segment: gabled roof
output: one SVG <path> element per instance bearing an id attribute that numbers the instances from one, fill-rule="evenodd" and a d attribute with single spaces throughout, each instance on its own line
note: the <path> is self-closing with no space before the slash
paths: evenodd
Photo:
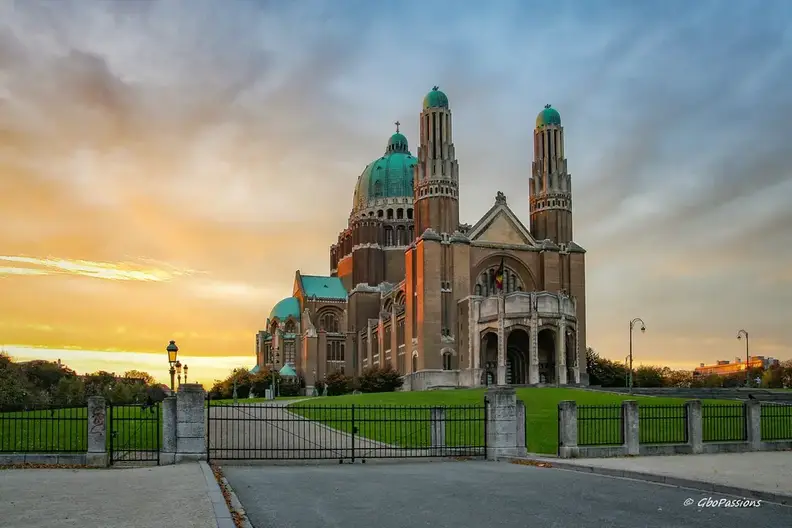
<path id="1" fill-rule="evenodd" d="M 513 226 L 515 231 L 524 241 L 525 245 L 536 246 L 536 241 L 527 229 L 507 205 L 505 197 L 499 192 L 495 204 L 490 209 L 471 229 L 467 235 L 470 240 L 474 241 L 483 235 L 496 219 L 503 217 Z"/>
<path id="2" fill-rule="evenodd" d="M 318 299 L 339 300 L 347 300 L 348 294 L 340 278 L 336 277 L 305 275 L 299 274 L 300 287 L 306 299 L 309 299 L 314 296 Z"/>

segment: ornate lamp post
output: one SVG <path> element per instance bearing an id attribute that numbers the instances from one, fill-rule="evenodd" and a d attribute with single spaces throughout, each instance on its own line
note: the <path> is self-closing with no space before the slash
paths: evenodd
<path id="1" fill-rule="evenodd" d="M 177 376 L 178 385 L 181 385 L 181 381 L 182 365 L 180 361 L 177 361 L 175 365 Z"/>
<path id="2" fill-rule="evenodd" d="M 750 366 L 749 357 L 749 336 L 747 330 L 742 329 L 737 332 L 737 338 L 739 341 L 743 337 L 745 338 L 746 360 L 746 387 L 750 387 L 750 375 L 749 364 Z"/>
<path id="3" fill-rule="evenodd" d="M 184 383 L 186 384 L 188 381 L 188 368 L 187 364 L 185 364 L 183 365 L 184 375 Z"/>
<path id="4" fill-rule="evenodd" d="M 170 388 L 172 392 L 174 391 L 175 377 L 175 366 L 177 362 L 178 347 L 173 339 L 166 348 L 168 356 L 168 360 L 170 367 L 169 371 L 170 375 Z"/>
<path id="5" fill-rule="evenodd" d="M 645 332 L 646 329 L 644 321 L 640 318 L 636 318 L 631 320 L 629 326 L 629 374 L 628 372 L 629 380 L 629 392 L 632 393 L 633 387 L 633 330 L 636 324 L 639 323 L 641 324 L 641 333 Z"/>

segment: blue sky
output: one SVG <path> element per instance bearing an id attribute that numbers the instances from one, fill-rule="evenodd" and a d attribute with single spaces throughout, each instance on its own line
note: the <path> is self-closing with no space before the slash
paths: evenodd
<path id="1" fill-rule="evenodd" d="M 327 274 L 328 248 L 349 214 L 355 181 L 367 163 L 380 156 L 398 119 L 414 150 L 422 96 L 436 84 L 448 94 L 454 116 L 454 138 L 460 166 L 462 222 L 475 223 L 502 190 L 517 214 L 527 223 L 532 130 L 536 114 L 549 102 L 561 112 L 572 182 L 576 241 L 587 249 L 589 345 L 615 360 L 625 357 L 628 319 L 640 315 L 649 327 L 639 346 L 646 360 L 685 366 L 743 354 L 736 330 L 748 328 L 757 353 L 790 358 L 792 289 L 792 158 L 788 151 L 792 129 L 792 2 L 495 2 L 493 7 L 459 2 L 178 1 L 157 2 L 27 1 L 0 3 L 0 203 L 8 219 L 0 228 L 0 255 L 113 263 L 145 260 L 195 272 L 200 279 L 139 293 L 89 277 L 60 282 L 6 270 L 5 340 L 16 345 L 75 346 L 103 350 L 114 346 L 93 336 L 119 328 L 145 328 L 151 340 L 121 347 L 134 352 L 151 352 L 174 331 L 188 334 L 200 325 L 213 355 L 244 356 L 273 303 L 290 293 L 294 270 Z M 168 295 L 182 307 L 200 298 L 202 313 L 154 316 L 150 306 Z M 106 329 L 96 330 L 97 310 L 107 319 Z M 66 311 L 54 308 L 77 298 L 79 306 Z"/>

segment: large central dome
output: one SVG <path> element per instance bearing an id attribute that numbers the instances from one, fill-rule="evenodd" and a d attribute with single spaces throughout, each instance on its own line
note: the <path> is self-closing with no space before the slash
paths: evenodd
<path id="1" fill-rule="evenodd" d="M 397 130 L 390 138 L 384 155 L 367 166 L 359 177 L 355 190 L 353 201 L 353 211 L 364 209 L 382 199 L 413 196 L 413 170 L 418 158 L 413 157 L 409 150 L 407 138 Z"/>

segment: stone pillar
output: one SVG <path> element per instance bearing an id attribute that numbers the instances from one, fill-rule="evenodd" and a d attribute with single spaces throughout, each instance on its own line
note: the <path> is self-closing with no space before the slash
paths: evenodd
<path id="1" fill-rule="evenodd" d="M 207 452 L 206 445 L 206 414 L 204 405 L 205 399 L 205 392 L 201 384 L 181 384 L 177 392 L 176 455 L 176 462 L 187 460 L 205 460 Z"/>
<path id="2" fill-rule="evenodd" d="M 751 451 L 757 451 L 761 450 L 762 439 L 761 434 L 761 402 L 756 400 L 748 400 L 744 402 L 745 408 L 745 415 L 747 434 L 747 442 Z"/>
<path id="3" fill-rule="evenodd" d="M 162 403 L 162 444 L 160 460 L 161 464 L 174 464 L 177 445 L 177 398 L 174 396 L 169 396 L 164 399 Z"/>
<path id="4" fill-rule="evenodd" d="M 688 444 L 691 448 L 692 454 L 699 454 L 703 452 L 703 434 L 702 411 L 702 405 L 700 400 L 691 400 L 685 402 L 687 421 Z"/>
<path id="5" fill-rule="evenodd" d="M 530 360 L 529 373 L 529 384 L 538 384 L 540 380 L 539 373 L 538 342 L 538 316 L 534 310 L 531 315 L 530 322 L 529 351 Z M 531 294 L 532 300 L 532 309 L 534 306 L 534 294 Z"/>
<path id="6" fill-rule="evenodd" d="M 633 400 L 622 401 L 623 428 L 624 446 L 626 455 L 639 455 L 639 417 L 638 402 Z"/>
<path id="7" fill-rule="evenodd" d="M 517 456 L 522 453 L 518 452 L 517 402 L 515 388 L 505 386 L 498 386 L 487 390 L 485 397 L 487 426 L 486 430 L 487 460 L 496 460 L 501 457 L 508 456 Z"/>
<path id="8" fill-rule="evenodd" d="M 517 453 L 517 456 L 524 456 L 527 454 L 526 443 L 526 411 L 524 402 L 517 398 L 516 405 Z"/>
<path id="9" fill-rule="evenodd" d="M 561 458 L 577 458 L 579 450 L 577 444 L 578 437 L 577 418 L 577 407 L 575 401 L 560 401 L 558 407 L 558 411 L 559 429 L 558 433 L 559 437 L 559 443 L 558 456 Z"/>
<path id="10" fill-rule="evenodd" d="M 482 338 L 478 324 L 480 309 L 480 300 L 476 299 L 471 302 L 469 322 L 470 330 L 469 336 L 472 352 L 471 350 L 472 355 L 471 359 L 472 363 L 472 368 L 476 369 L 483 368 L 480 364 L 481 358 L 481 346 Z"/>
<path id="11" fill-rule="evenodd" d="M 505 301 L 504 296 L 499 293 L 497 297 L 498 307 L 498 311 L 497 346 L 497 363 L 496 384 L 500 386 L 506 385 L 506 355 L 505 322 Z"/>
<path id="12" fill-rule="evenodd" d="M 100 396 L 92 396 L 87 399 L 88 424 L 86 465 L 97 467 L 104 467 L 108 466 L 107 447 L 106 403 L 104 398 Z"/>
<path id="13" fill-rule="evenodd" d="M 556 358 L 555 362 L 556 368 L 556 385 L 567 385 L 566 350 L 566 324 L 563 318 L 559 321 L 555 344 L 555 350 Z"/>
<path id="14" fill-rule="evenodd" d="M 446 419 L 445 408 L 441 407 L 432 407 L 430 410 L 430 423 L 431 445 L 432 449 L 442 451 L 446 444 Z M 437 453 L 438 457 L 441 453 Z"/>

